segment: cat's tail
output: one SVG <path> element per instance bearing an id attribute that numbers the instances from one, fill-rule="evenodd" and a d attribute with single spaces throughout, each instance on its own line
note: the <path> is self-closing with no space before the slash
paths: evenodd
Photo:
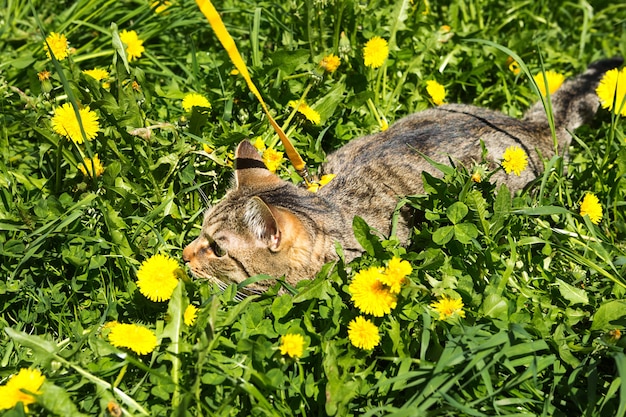
<path id="1" fill-rule="evenodd" d="M 553 116 L 560 144 L 569 143 L 569 132 L 591 121 L 598 108 L 600 103 L 595 91 L 601 79 L 606 72 L 621 65 L 624 59 L 620 57 L 616 57 L 597 61 L 589 65 L 587 70 L 578 76 L 566 81 L 555 93 L 550 96 Z M 523 120 L 539 127 L 548 128 L 547 114 L 540 100 L 530 108 L 526 113 Z"/>

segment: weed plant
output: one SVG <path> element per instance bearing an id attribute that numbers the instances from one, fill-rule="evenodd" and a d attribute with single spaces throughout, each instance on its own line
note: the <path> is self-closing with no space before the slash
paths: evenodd
<path id="1" fill-rule="evenodd" d="M 488 181 L 472 182 L 473 167 L 441 167 L 442 178 L 424 176 L 427 193 L 400 201 L 416 209 L 414 236 L 409 247 L 401 247 L 394 237 L 379 236 L 357 217 L 353 226 L 365 252 L 350 264 L 340 260 L 290 291 L 277 284 L 266 294 L 238 300 L 235 285 L 224 289 L 186 276 L 181 249 L 198 235 L 204 208 L 220 199 L 230 183 L 234 148 L 242 139 L 259 140 L 272 150 L 282 150 L 259 105 L 193 1 L 77 1 L 73 3 L 5 0 L 0 12 L 0 252 L 0 383 L 24 368 L 38 369 L 46 378 L 27 410 L 36 415 L 137 415 L 222 416 L 226 415 L 447 416 L 622 416 L 626 414 L 626 357 L 621 333 L 626 326 L 626 220 L 624 211 L 626 156 L 623 118 L 602 108 L 591 124 L 576 131 L 572 148 L 545 162 L 545 174 L 517 195 Z M 572 77 L 596 59 L 626 54 L 626 6 L 616 1 L 575 2 L 478 0 L 420 1 L 289 0 L 282 2 L 228 0 L 215 3 L 272 112 L 315 172 L 328 152 L 355 138 L 378 130 L 403 116 L 435 105 L 426 90 L 426 81 L 435 80 L 446 88 L 446 103 L 472 103 L 519 117 L 538 97 L 524 68 L 535 74 L 546 68 Z M 348 336 L 348 324 L 359 315 L 347 289 L 354 274 L 367 268 L 384 265 L 395 256 L 411 262 L 412 271 L 389 315 L 369 318 L 378 328 L 380 343 L 370 350 L 356 348 Z M 137 273 L 143 262 L 161 253 L 179 262 L 181 280 L 168 301 L 151 301 L 137 290 Z M 66 103 L 91 108 L 101 126 L 94 138 L 78 144 L 53 131 L 54 110 Z M 157 347 L 145 355 L 112 344 L 109 336 L 114 322 L 141 324 L 156 335 Z M 375 35 L 388 41 L 390 54 L 381 68 L 368 68 L 363 63 L 363 45 Z M 70 55 L 61 61 L 46 57 L 43 40 L 53 32 L 67 36 Z M 597 195 L 603 214 L 597 225 L 580 213 L 580 203 L 588 192 Z M 134 29 L 146 50 L 129 62 L 120 33 Z M 302 354 L 281 354 L 281 339 L 289 333 L 303 336 Z M 461 309 L 445 320 L 432 305 L 447 297 L 463 301 Z M 182 108 L 183 98 L 194 91 L 209 100 L 210 107 Z M 316 124 L 292 107 L 302 99 L 321 117 Z M 277 173 L 287 180 L 301 180 L 286 160 L 278 161 Z M 330 53 L 342 60 L 332 74 L 318 65 Z M 90 177 L 96 167 L 82 162 L 97 155 L 105 171 Z M 3 410 L 8 417 L 24 415 L 23 403 Z M 109 74 L 100 81 L 82 71 L 101 68 Z M 182 320 L 189 304 L 198 308 L 196 320 Z"/>

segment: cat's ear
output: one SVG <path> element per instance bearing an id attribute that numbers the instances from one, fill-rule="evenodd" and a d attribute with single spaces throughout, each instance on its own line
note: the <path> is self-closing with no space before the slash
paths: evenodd
<path id="1" fill-rule="evenodd" d="M 272 251 L 277 251 L 281 242 L 281 232 L 277 218 L 271 207 L 267 204 L 258 196 L 254 196 L 248 201 L 244 217 L 244 221 L 248 226 L 252 233 L 259 239 L 265 242 Z"/>
<path id="2" fill-rule="evenodd" d="M 237 188 L 261 186 L 281 181 L 279 177 L 270 172 L 267 168 L 257 150 L 249 141 L 242 141 L 239 145 L 236 151 L 235 164 L 235 177 Z"/>

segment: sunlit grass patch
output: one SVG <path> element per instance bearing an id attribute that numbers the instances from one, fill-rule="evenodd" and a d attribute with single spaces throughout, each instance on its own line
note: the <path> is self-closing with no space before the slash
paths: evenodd
<path id="1" fill-rule="evenodd" d="M 190 279 L 184 272 L 181 249 L 198 235 L 204 209 L 221 198 L 232 179 L 233 151 L 240 140 L 251 139 L 274 171 L 287 180 L 301 182 L 256 100 L 193 2 L 161 1 L 98 3 L 86 0 L 72 4 L 12 2 L 6 7 L 0 46 L 0 287 L 1 407 L 11 416 L 26 410 L 33 415 L 444 415 L 622 415 L 626 408 L 624 330 L 626 284 L 625 213 L 626 140 L 624 136 L 622 68 L 606 76 L 597 92 L 602 105 L 593 123 L 574 132 L 574 145 L 545 163 L 545 174 L 517 195 L 493 183 L 488 161 L 443 170 L 441 177 L 422 174 L 427 194 L 404 198 L 399 204 L 416 211 L 412 243 L 402 248 L 395 237 L 380 236 L 357 217 L 353 230 L 365 253 L 350 263 L 339 261 L 289 291 L 278 283 L 265 294 L 239 299 L 239 288 Z M 530 77 L 555 87 L 550 70 L 572 77 L 597 58 L 623 55 L 626 8 L 618 6 L 508 2 L 310 2 L 280 3 L 227 1 L 216 5 L 273 115 L 315 172 L 328 153 L 356 137 L 383 130 L 402 116 L 444 103 L 471 103 L 520 117 L 538 97 Z M 517 176 L 528 168 L 525 151 L 511 149 L 497 169 Z M 332 179 L 331 175 L 313 186 L 313 192 Z"/>

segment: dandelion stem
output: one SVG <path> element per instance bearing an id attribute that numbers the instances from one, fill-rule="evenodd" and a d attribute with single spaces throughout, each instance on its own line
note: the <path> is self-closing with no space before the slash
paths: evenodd
<path id="1" fill-rule="evenodd" d="M 385 127 L 387 122 L 383 120 L 383 118 L 378 111 L 377 107 L 376 106 L 369 97 L 367 103 L 368 106 L 372 114 L 383 131 Z"/>
<path id="2" fill-rule="evenodd" d="M 305 77 L 309 77 L 311 75 L 310 72 L 305 72 L 303 73 L 286 76 L 281 79 L 284 81 L 291 80 Z"/>
<path id="3" fill-rule="evenodd" d="M 60 137 L 59 144 L 57 148 L 55 166 L 55 193 L 59 193 L 61 189 L 61 166 L 62 152 L 65 141 L 65 137 Z"/>

